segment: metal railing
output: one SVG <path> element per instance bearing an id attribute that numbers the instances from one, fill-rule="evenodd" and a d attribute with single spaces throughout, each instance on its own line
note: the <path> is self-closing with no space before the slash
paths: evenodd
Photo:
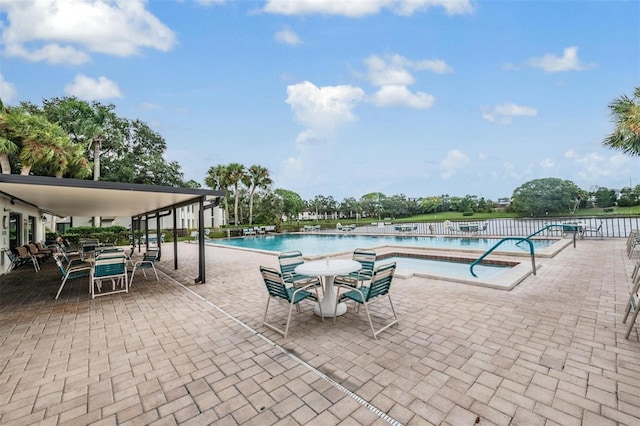
<path id="1" fill-rule="evenodd" d="M 533 244 L 530 240 L 526 238 L 516 237 L 505 237 L 499 241 L 471 264 L 470 267 L 470 272 L 473 277 L 477 277 L 473 270 L 474 266 L 479 263 L 488 255 L 492 252 L 505 241 L 514 240 L 518 240 L 518 243 L 525 241 L 529 244 L 530 249 L 530 253 L 532 264 L 532 271 L 533 275 L 537 275 L 536 274 L 535 253 Z"/>
<path id="2" fill-rule="evenodd" d="M 616 217 L 603 216 L 587 217 L 568 216 L 553 218 L 523 218 L 513 219 L 509 218 L 480 220 L 470 220 L 452 221 L 454 228 L 459 228 L 458 224 L 475 223 L 487 224 L 487 229 L 476 233 L 468 232 L 455 232 L 447 229 L 442 221 L 411 223 L 416 226 L 409 231 L 396 231 L 395 225 L 406 222 L 396 222 L 392 224 L 373 225 L 369 222 L 364 225 L 360 219 L 355 232 L 371 234 L 426 235 L 479 236 L 521 236 L 525 237 L 544 228 L 546 232 L 545 236 L 562 236 L 564 232 L 562 227 L 569 226 L 563 222 L 582 222 L 586 228 L 597 228 L 602 220 L 602 236 L 606 238 L 627 238 L 630 232 L 635 229 L 640 229 L 640 216 Z M 549 228 L 545 228 L 549 225 L 558 225 Z"/>

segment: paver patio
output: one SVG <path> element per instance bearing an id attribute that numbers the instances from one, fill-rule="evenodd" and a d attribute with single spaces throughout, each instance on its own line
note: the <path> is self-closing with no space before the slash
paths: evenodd
<path id="1" fill-rule="evenodd" d="M 302 424 L 317 425 L 352 424 L 473 425 L 479 417 L 479 425 L 589 425 L 640 424 L 640 344 L 637 328 L 627 341 L 621 319 L 629 294 L 630 276 L 635 260 L 627 258 L 624 239 L 586 239 L 566 248 L 553 259 L 539 259 L 538 276 L 531 276 L 509 292 L 422 278 L 396 279 L 391 293 L 401 323 L 372 340 L 364 312 L 356 313 L 351 306 L 345 316 L 323 322 L 306 305 L 293 319 L 288 339 L 262 326 L 266 295 L 257 265 L 277 267 L 276 256 L 207 246 L 207 284 L 193 284 L 197 271 L 197 245 L 179 243 L 179 270 L 173 270 L 172 244 L 163 245 L 160 282 L 137 275 L 130 293 L 89 299 L 85 279 L 68 283 L 57 301 L 53 299 L 59 282 L 50 260 L 40 273 L 44 280 L 26 266 L 0 278 L 0 424 Z M 374 314 L 389 318 L 388 303 L 380 303 Z M 286 317 L 286 307 L 279 305 L 270 313 Z"/>

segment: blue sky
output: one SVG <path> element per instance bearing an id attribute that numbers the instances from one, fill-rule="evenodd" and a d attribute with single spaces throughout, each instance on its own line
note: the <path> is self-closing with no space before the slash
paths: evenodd
<path id="1" fill-rule="evenodd" d="M 277 187 L 295 191 L 305 199 L 331 195 L 338 201 L 372 192 L 413 197 L 472 194 L 494 199 L 511 196 L 513 190 L 529 180 L 547 177 L 567 178 L 588 191 L 598 186 L 618 188 L 640 184 L 640 160 L 601 147 L 601 141 L 613 128 L 607 104 L 640 84 L 640 1 L 516 1 L 372 0 L 166 1 L 3 0 L 0 4 L 0 96 L 6 104 L 68 96 L 114 104 L 119 116 L 145 121 L 167 140 L 167 160 L 180 162 L 186 177 L 202 183 L 209 167 L 234 162 L 267 166 Z"/>

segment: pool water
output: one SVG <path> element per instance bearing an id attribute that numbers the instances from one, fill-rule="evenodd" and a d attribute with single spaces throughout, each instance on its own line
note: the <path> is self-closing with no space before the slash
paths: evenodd
<path id="1" fill-rule="evenodd" d="M 207 244 L 220 245 L 275 252 L 282 252 L 296 250 L 300 251 L 306 256 L 310 256 L 352 251 L 357 248 L 371 248 L 390 245 L 425 248 L 470 250 L 485 251 L 493 247 L 500 240 L 495 238 L 434 237 L 418 236 L 377 236 L 365 235 L 280 234 L 276 235 L 257 236 L 223 239 L 207 240 Z M 529 244 L 516 245 L 516 240 L 507 240 L 501 244 L 498 250 L 508 252 L 529 253 Z M 554 240 L 532 240 L 536 252 L 553 244 Z"/>
<path id="2" fill-rule="evenodd" d="M 387 263 L 396 262 L 398 273 L 406 276 L 416 274 L 458 279 L 474 279 L 470 272 L 470 263 L 454 261 L 438 260 L 397 256 L 383 259 L 376 262 L 376 266 Z M 494 278 L 506 271 L 510 270 L 512 266 L 477 264 L 474 269 L 478 279 L 486 280 Z"/>

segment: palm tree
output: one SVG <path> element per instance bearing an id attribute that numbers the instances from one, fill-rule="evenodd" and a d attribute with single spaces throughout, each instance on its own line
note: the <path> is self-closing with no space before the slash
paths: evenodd
<path id="1" fill-rule="evenodd" d="M 609 107 L 615 123 L 615 131 L 603 141 L 603 145 L 607 147 L 619 150 L 626 154 L 633 156 L 640 156 L 640 86 L 635 89 L 633 99 L 624 95 L 610 103 Z"/>
<path id="2" fill-rule="evenodd" d="M 255 192 L 257 188 L 265 188 L 273 182 L 269 174 L 269 170 L 267 168 L 257 165 L 250 166 L 246 175 L 245 185 L 249 188 L 249 224 L 252 225 L 253 213 L 253 204 Z"/>
<path id="3" fill-rule="evenodd" d="M 12 128 L 19 120 L 17 120 L 17 115 L 20 111 L 5 108 L 0 99 L 0 166 L 2 174 L 11 174 L 11 168 L 9 160 L 9 156 L 18 153 L 21 148 L 13 141 Z"/>
<path id="4" fill-rule="evenodd" d="M 229 185 L 233 187 L 234 197 L 234 217 L 235 225 L 238 225 L 239 219 L 238 213 L 239 203 L 239 186 L 245 178 L 246 174 L 246 169 L 244 165 L 237 163 L 231 163 L 226 166 L 226 179 Z"/>
<path id="5" fill-rule="evenodd" d="M 205 178 L 205 184 L 209 187 L 213 189 L 225 190 L 228 194 L 230 185 L 227 178 L 228 174 L 227 173 L 226 166 L 222 165 L 219 165 L 209 168 L 207 176 Z M 224 196 L 225 217 L 228 225 L 229 217 L 229 208 L 228 197 Z"/>

